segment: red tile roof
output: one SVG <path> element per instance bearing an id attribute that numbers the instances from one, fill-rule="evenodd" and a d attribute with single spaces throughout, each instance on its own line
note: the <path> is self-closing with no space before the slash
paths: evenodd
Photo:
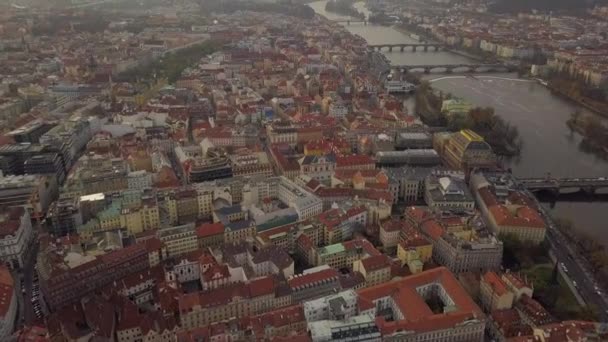
<path id="1" fill-rule="evenodd" d="M 313 285 L 319 282 L 325 281 L 329 281 L 333 279 L 337 279 L 339 274 L 337 270 L 333 268 L 329 268 L 317 272 L 313 272 L 305 274 L 297 275 L 293 276 L 288 280 L 288 284 L 291 289 L 301 288 L 307 285 Z"/>
<path id="2" fill-rule="evenodd" d="M 483 313 L 457 281 L 453 274 L 446 267 L 439 267 L 406 277 L 398 281 L 390 282 L 359 290 L 358 293 L 361 299 L 372 301 L 387 297 L 391 297 L 395 302 L 398 308 L 404 315 L 405 319 L 389 322 L 385 321 L 383 317 L 377 317 L 376 321 L 383 335 L 391 334 L 400 329 L 409 330 L 416 332 L 423 332 L 436 330 L 449 329 L 469 319 L 484 319 Z M 444 313 L 434 314 L 416 289 L 432 283 L 440 284 L 454 302 L 456 310 Z"/>
<path id="3" fill-rule="evenodd" d="M 201 238 L 213 236 L 223 234 L 224 232 L 224 225 L 220 222 L 216 222 L 218 223 L 205 223 L 198 227 L 196 231 L 197 235 L 197 237 Z"/>
<path id="4" fill-rule="evenodd" d="M 377 255 L 366 258 L 361 260 L 361 262 L 367 273 L 368 272 L 372 272 L 383 269 L 390 268 L 391 264 L 391 260 L 387 255 L 381 254 L 382 255 Z"/>
<path id="5" fill-rule="evenodd" d="M 489 271 L 484 274 L 482 278 L 482 281 L 488 284 L 492 289 L 493 293 L 495 293 L 499 296 L 501 296 L 507 293 L 508 291 L 506 285 L 502 280 L 495 272 L 491 271 Z"/>
<path id="6" fill-rule="evenodd" d="M 343 167 L 356 166 L 375 165 L 375 161 L 369 156 L 365 155 L 352 155 L 348 156 L 336 156 L 336 167 L 338 168 Z"/>

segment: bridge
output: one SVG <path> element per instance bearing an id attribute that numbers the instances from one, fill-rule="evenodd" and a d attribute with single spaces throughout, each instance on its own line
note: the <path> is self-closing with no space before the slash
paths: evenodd
<path id="1" fill-rule="evenodd" d="M 594 178 L 522 178 L 517 180 L 530 191 L 535 192 L 546 191 L 557 195 L 563 190 L 565 191 L 570 190 L 581 191 L 588 194 L 594 194 L 599 189 L 603 189 L 608 188 L 608 177 L 598 177 Z"/>
<path id="2" fill-rule="evenodd" d="M 474 72 L 478 73 L 485 72 L 502 72 L 511 71 L 512 67 L 502 64 L 448 64 L 442 65 L 436 64 L 438 65 L 392 65 L 390 69 L 402 71 L 403 73 L 420 71 L 424 73 L 431 73 L 431 71 L 436 71 L 448 73 L 459 72 Z"/>
<path id="3" fill-rule="evenodd" d="M 369 24 L 368 23 L 368 21 L 364 19 L 345 19 L 341 20 L 331 20 L 332 22 L 339 23 L 346 23 L 344 24 L 349 25 L 352 23 L 362 23 L 365 25 Z"/>
<path id="4" fill-rule="evenodd" d="M 445 48 L 442 44 L 434 43 L 402 43 L 398 44 L 383 44 L 369 45 L 367 47 L 373 51 L 381 51 L 386 48 L 390 53 L 395 49 L 400 49 L 401 52 L 403 52 L 407 49 L 411 49 L 412 52 L 416 52 L 421 47 L 426 53 L 431 48 L 433 52 L 440 51 Z"/>

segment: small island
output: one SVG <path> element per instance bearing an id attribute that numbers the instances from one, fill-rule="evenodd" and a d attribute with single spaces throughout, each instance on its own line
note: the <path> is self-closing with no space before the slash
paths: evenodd
<path id="1" fill-rule="evenodd" d="M 490 107 L 476 107 L 462 99 L 455 98 L 448 94 L 436 94 L 428 81 L 422 81 L 416 90 L 416 111 L 426 125 L 437 127 L 444 127 L 448 130 L 455 132 L 464 129 L 471 129 L 483 137 L 493 149 L 496 154 L 502 156 L 519 156 L 523 144 L 517 128 L 494 113 L 494 109 Z"/>
<path id="2" fill-rule="evenodd" d="M 331 12 L 342 15 L 360 19 L 365 19 L 365 15 L 362 13 L 356 10 L 353 6 L 354 1 L 350 0 L 331 0 L 326 3 L 325 9 L 327 12 Z"/>

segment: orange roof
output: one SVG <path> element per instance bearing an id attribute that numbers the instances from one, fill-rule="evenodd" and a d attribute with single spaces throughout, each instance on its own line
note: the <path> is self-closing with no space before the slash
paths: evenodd
<path id="1" fill-rule="evenodd" d="M 351 155 L 349 156 L 337 156 L 336 159 L 336 167 L 344 167 L 351 166 L 364 165 L 375 164 L 374 160 L 369 156 L 365 155 Z"/>
<path id="2" fill-rule="evenodd" d="M 382 255 L 377 255 L 366 258 L 361 260 L 361 262 L 366 271 L 367 272 L 371 272 L 386 268 L 390 268 L 390 259 L 387 255 L 381 254 Z"/>
<path id="3" fill-rule="evenodd" d="M 220 222 L 216 222 L 218 223 L 205 223 L 198 227 L 196 231 L 198 237 L 208 237 L 216 235 L 223 234 L 224 232 L 224 225 Z"/>
<path id="4" fill-rule="evenodd" d="M 333 268 L 329 268 L 316 272 L 293 276 L 288 281 L 289 287 L 293 289 L 300 288 L 305 286 L 309 284 L 314 284 L 322 281 L 329 280 L 333 278 L 337 278 L 339 274 L 337 270 Z"/>
<path id="5" fill-rule="evenodd" d="M 421 228 L 425 233 L 433 239 L 436 240 L 440 238 L 445 232 L 445 231 L 438 221 L 434 220 L 429 220 L 423 223 Z"/>
<path id="6" fill-rule="evenodd" d="M 404 319 L 390 322 L 385 321 L 383 317 L 377 317 L 376 321 L 383 335 L 391 334 L 400 329 L 422 332 L 451 328 L 468 319 L 476 318 L 483 319 L 483 313 L 457 281 L 453 274 L 446 267 L 439 267 L 409 276 L 398 281 L 390 282 L 359 290 L 358 295 L 362 299 L 358 302 L 373 301 L 387 297 L 391 297 L 405 317 Z M 418 292 L 417 288 L 432 283 L 440 284 L 454 302 L 456 310 L 437 314 L 432 311 Z"/>
<path id="7" fill-rule="evenodd" d="M 502 296 L 508 292 L 506 285 L 503 281 L 495 272 L 491 271 L 488 272 L 486 272 L 481 279 L 491 287 L 493 292 L 497 294 L 498 296 Z"/>
<path id="8" fill-rule="evenodd" d="M 488 208 L 498 226 L 510 226 L 545 229 L 546 227 L 544 222 L 538 212 L 528 207 L 518 207 L 513 214 L 505 205 L 495 205 Z"/>

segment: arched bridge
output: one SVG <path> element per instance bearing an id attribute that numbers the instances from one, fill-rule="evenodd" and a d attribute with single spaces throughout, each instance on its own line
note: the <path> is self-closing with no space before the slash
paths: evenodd
<path id="1" fill-rule="evenodd" d="M 445 48 L 442 44 L 432 43 L 401 43 L 399 44 L 384 44 L 368 45 L 368 48 L 374 51 L 378 51 L 387 50 L 391 53 L 394 49 L 398 49 L 403 53 L 406 49 L 416 52 L 419 48 L 426 52 L 430 50 L 433 51 L 439 51 Z"/>
<path id="2" fill-rule="evenodd" d="M 607 177 L 585 178 L 528 178 L 518 179 L 519 182 L 529 190 L 533 192 L 536 191 L 547 191 L 557 193 L 564 189 L 570 189 L 582 191 L 586 193 L 594 194 L 596 190 L 601 189 L 608 188 L 608 175 Z"/>
<path id="3" fill-rule="evenodd" d="M 502 72 L 512 70 L 509 66 L 502 64 L 449 64 L 445 65 L 392 65 L 391 69 L 400 71 L 405 73 L 418 71 L 426 73 L 430 73 L 432 71 L 436 71 L 448 73 L 459 72 Z"/>

